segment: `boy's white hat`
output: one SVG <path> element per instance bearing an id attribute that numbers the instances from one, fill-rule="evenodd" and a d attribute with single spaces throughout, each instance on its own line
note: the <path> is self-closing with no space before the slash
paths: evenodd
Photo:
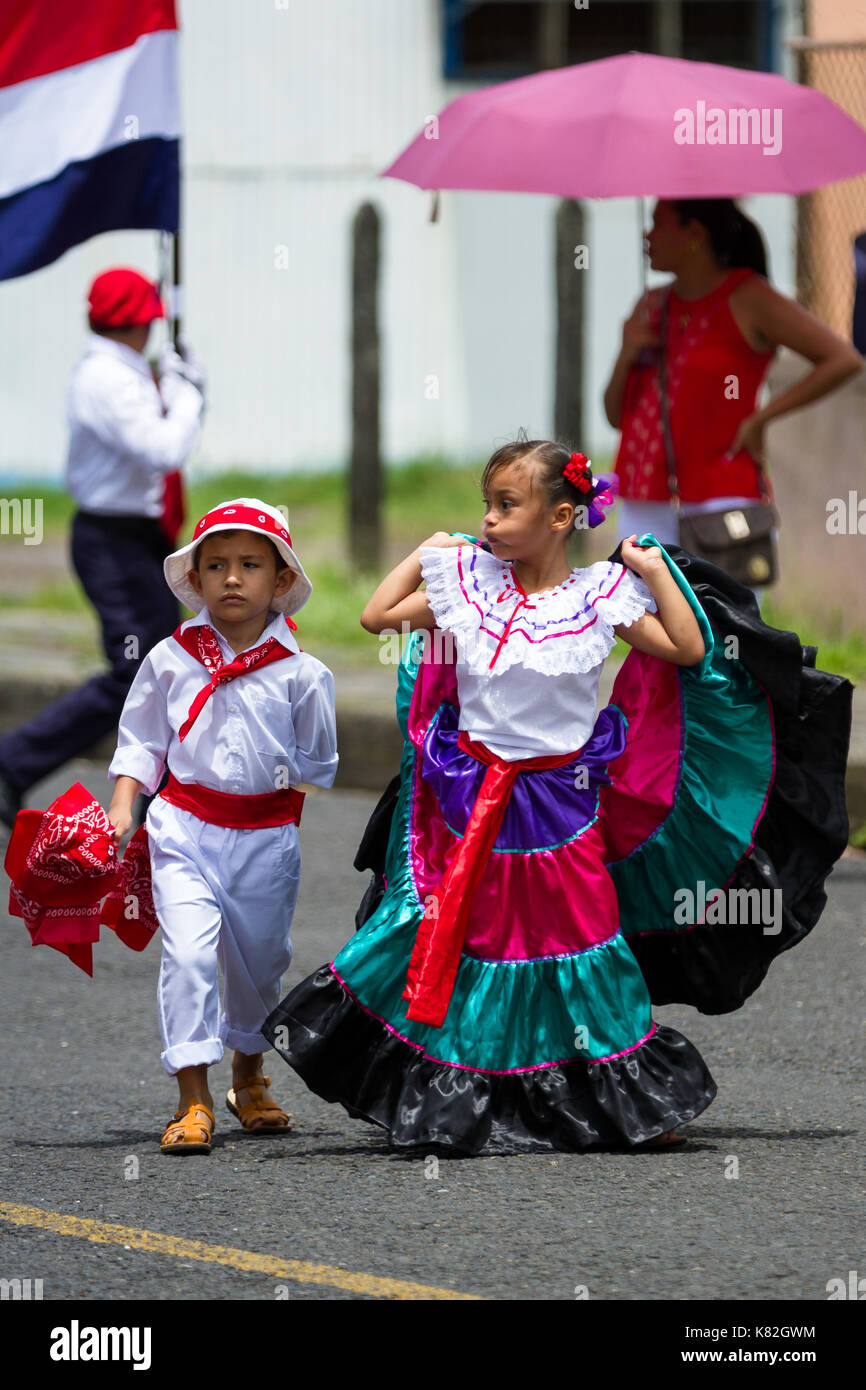
<path id="1" fill-rule="evenodd" d="M 289 616 L 302 608 L 312 594 L 312 586 L 292 548 L 291 539 L 285 517 L 276 509 L 256 498 L 237 498 L 221 504 L 207 513 L 197 524 L 191 541 L 164 560 L 165 579 L 173 593 L 187 607 L 197 614 L 204 605 L 204 601 L 194 590 L 187 577 L 189 571 L 193 566 L 193 555 L 196 548 L 208 535 L 225 530 L 247 530 L 264 536 L 274 544 L 288 567 L 295 571 L 297 577 L 288 592 L 274 597 L 273 608 Z"/>

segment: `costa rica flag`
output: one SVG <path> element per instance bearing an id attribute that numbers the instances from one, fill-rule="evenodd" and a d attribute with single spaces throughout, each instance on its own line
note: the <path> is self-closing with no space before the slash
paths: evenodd
<path id="1" fill-rule="evenodd" d="M 72 247 L 102 232 L 121 229 L 179 230 L 179 164 L 178 29 L 175 0 L 4 0 L 0 6 L 0 280 L 24 275 L 52 262 Z"/>

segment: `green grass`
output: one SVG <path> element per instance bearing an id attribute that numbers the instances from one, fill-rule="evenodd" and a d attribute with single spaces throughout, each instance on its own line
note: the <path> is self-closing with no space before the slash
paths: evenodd
<path id="1" fill-rule="evenodd" d="M 484 463 L 454 467 L 444 458 L 432 456 L 387 471 L 385 511 L 385 553 L 380 575 L 362 575 L 353 569 L 347 553 L 347 492 L 345 475 L 339 472 L 321 473 L 261 474 L 236 470 L 193 482 L 188 489 L 187 521 L 180 540 L 188 540 L 197 518 L 221 502 L 236 496 L 260 497 L 273 505 L 288 507 L 290 526 L 297 551 L 313 582 L 314 594 L 298 619 L 301 644 L 314 653 L 321 647 L 343 650 L 347 659 L 362 666 L 378 665 L 379 643 L 360 627 L 360 614 L 379 578 L 411 548 L 435 530 L 463 530 L 476 535 L 481 519 L 480 479 Z M 90 607 L 77 584 L 42 584 L 14 601 L 16 606 L 65 613 L 86 613 Z M 38 495 L 43 498 L 43 524 L 46 538 L 64 541 L 76 505 L 61 489 L 39 488 Z M 33 489 L 6 490 L 6 496 L 34 496 Z"/>
<path id="2" fill-rule="evenodd" d="M 313 596 L 298 617 L 300 644 L 316 655 L 318 644 L 343 647 L 352 654 L 352 659 L 369 654 L 371 665 L 378 662 L 378 645 L 375 638 L 360 626 L 360 615 L 371 593 L 371 581 L 350 574 L 349 568 L 325 564 L 316 567 Z"/>
<path id="3" fill-rule="evenodd" d="M 196 518 L 220 502 L 234 496 L 258 496 L 272 505 L 288 507 L 290 528 L 302 557 L 309 542 L 328 542 L 333 562 L 337 565 L 346 548 L 347 512 L 346 476 L 340 472 L 261 475 L 234 472 L 193 484 L 189 490 L 189 520 L 185 531 L 190 534 Z M 484 463 L 456 468 L 443 458 L 433 456 L 389 469 L 386 476 L 385 519 L 386 545 L 405 545 L 406 550 L 437 529 L 453 530 L 479 527 L 482 513 L 479 483 Z"/>
<path id="4" fill-rule="evenodd" d="M 188 487 L 188 517 L 183 536 L 188 537 L 197 518 L 224 500 L 237 496 L 252 496 L 289 509 L 290 525 L 297 524 L 305 533 L 333 539 L 335 550 L 344 544 L 347 498 L 345 474 L 339 471 L 274 474 L 247 472 L 238 469 L 192 482 Z M 484 462 L 456 466 L 443 457 L 433 455 L 388 469 L 386 477 L 386 526 L 394 541 L 404 534 L 469 528 L 477 529 L 481 520 L 480 480 Z M 59 487 L 40 485 L 34 488 L 21 487 L 4 490 L 8 499 L 38 496 L 43 501 L 43 523 L 46 534 L 58 535 L 67 529 L 76 505 Z"/>
<path id="5" fill-rule="evenodd" d="M 345 649 L 351 660 L 366 665 L 377 661 L 377 644 L 360 628 L 359 615 L 380 575 L 362 576 L 353 570 L 347 554 L 347 481 L 344 471 L 268 474 L 236 470 L 192 482 L 189 488 L 188 520 L 181 539 L 187 539 L 197 518 L 222 501 L 235 496 L 258 496 L 274 505 L 288 507 L 293 540 L 314 584 L 314 595 L 300 617 L 302 644 L 315 652 L 318 645 Z M 444 457 L 432 455 L 387 469 L 384 514 L 385 548 L 381 569 L 382 575 L 424 537 L 439 529 L 478 535 L 482 517 L 480 486 L 483 460 L 456 465 Z M 765 619 L 775 627 L 797 631 L 804 643 L 819 647 L 818 666 L 839 673 L 856 682 L 866 680 L 866 631 L 846 629 L 841 611 L 830 612 L 817 624 L 787 610 L 769 597 L 765 606 Z M 6 491 L 6 497 L 38 495 L 43 501 L 43 524 L 46 536 L 58 540 L 66 534 L 75 506 L 61 488 L 41 486 Z M 78 587 L 52 584 L 36 588 L 15 605 L 66 612 L 86 612 L 88 606 Z M 607 460 L 599 459 L 596 466 L 603 471 Z"/>
<path id="6" fill-rule="evenodd" d="M 68 584 L 55 583 L 43 585 L 29 592 L 25 598 L 16 598 L 14 604 L 15 608 L 26 608 L 50 611 L 61 613 L 93 613 L 92 608 L 79 585 L 75 582 Z"/>
<path id="7" fill-rule="evenodd" d="M 821 669 L 839 674 L 856 683 L 866 680 L 866 634 L 861 629 L 845 630 L 841 609 L 831 610 L 824 616 L 820 625 L 791 612 L 768 597 L 765 603 L 762 616 L 769 625 L 783 630 L 796 631 L 802 643 L 818 647 L 816 666 Z"/>
<path id="8" fill-rule="evenodd" d="M 44 535 L 55 535 L 67 529 L 72 516 L 76 509 L 76 502 L 61 489 L 51 484 L 40 483 L 37 479 L 30 487 L 3 488 L 3 497 L 10 500 L 17 498 L 38 500 L 42 502 L 42 522 Z"/>
<path id="9" fill-rule="evenodd" d="M 444 459 L 432 457 L 388 470 L 384 514 L 385 554 L 380 575 L 362 575 L 352 567 L 347 551 L 347 492 L 345 475 L 338 473 L 296 473 L 281 476 L 232 473 L 191 485 L 189 492 L 189 519 L 184 535 L 190 534 L 196 518 L 220 502 L 235 496 L 258 496 L 274 505 L 287 507 L 293 543 L 314 585 L 314 594 L 298 619 L 301 644 L 314 653 L 320 648 L 341 648 L 350 662 L 369 667 L 379 664 L 379 645 L 360 625 L 360 614 L 379 578 L 418 542 L 437 529 L 477 531 L 482 515 L 479 485 L 483 464 L 455 468 Z"/>

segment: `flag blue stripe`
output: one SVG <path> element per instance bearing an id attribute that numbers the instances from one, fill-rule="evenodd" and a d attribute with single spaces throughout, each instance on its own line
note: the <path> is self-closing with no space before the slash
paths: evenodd
<path id="1" fill-rule="evenodd" d="M 21 276 L 48 265 L 72 247 L 102 232 L 124 229 L 160 229 L 175 233 L 179 230 L 179 140 L 156 137 L 129 142 L 84 161 L 69 164 L 58 176 L 0 200 L 0 280 Z"/>

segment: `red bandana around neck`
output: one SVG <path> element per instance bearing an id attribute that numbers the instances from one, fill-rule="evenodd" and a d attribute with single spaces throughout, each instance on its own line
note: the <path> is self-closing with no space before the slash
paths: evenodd
<path id="1" fill-rule="evenodd" d="M 216 631 L 208 624 L 195 624 L 184 631 L 180 625 L 173 634 L 175 640 L 207 669 L 211 676 L 209 684 L 203 687 L 194 700 L 189 710 L 187 719 L 179 731 L 179 741 L 184 740 L 207 702 L 219 685 L 224 684 L 256 668 L 295 654 L 272 636 L 258 646 L 239 654 L 229 663 L 225 663 Z M 296 627 L 287 616 L 286 621 L 290 628 Z"/>

